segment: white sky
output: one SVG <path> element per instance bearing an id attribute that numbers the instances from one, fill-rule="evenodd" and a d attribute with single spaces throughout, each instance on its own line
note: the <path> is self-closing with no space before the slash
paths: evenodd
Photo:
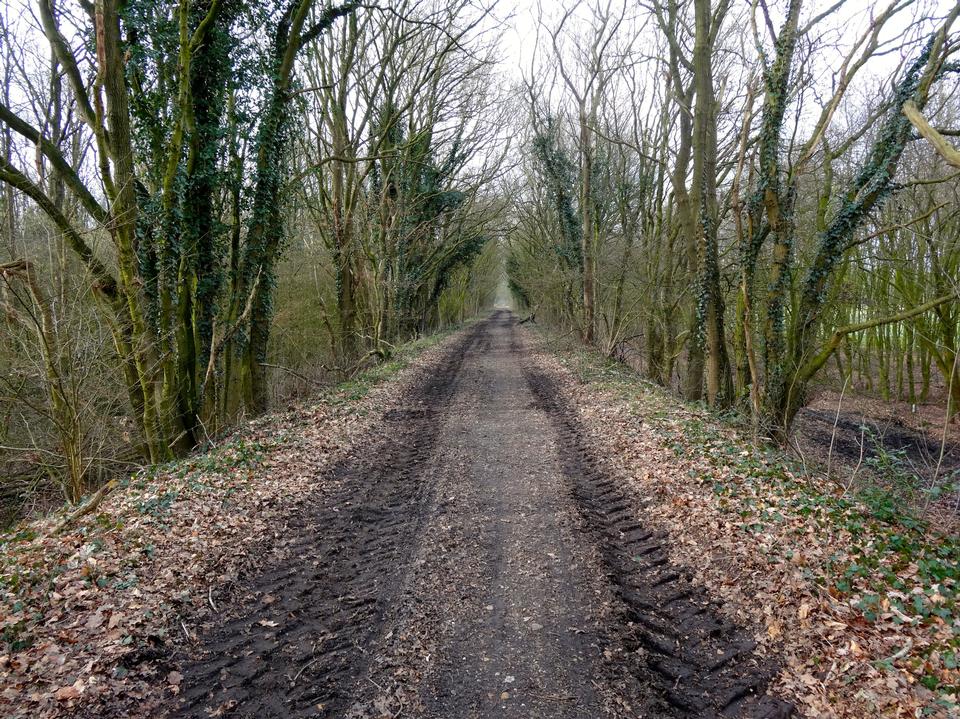
<path id="1" fill-rule="evenodd" d="M 493 14 L 507 25 L 502 37 L 504 56 L 503 68 L 505 72 L 519 79 L 521 72 L 529 72 L 530 60 L 536 41 L 538 9 L 542 11 L 545 18 L 554 19 L 577 0 L 515 0 L 511 3 L 500 0 Z M 830 29 L 838 32 L 842 41 L 849 42 L 862 33 L 871 18 L 887 6 L 890 0 L 848 0 L 839 10 L 820 24 L 821 29 Z M 906 10 L 900 17 L 905 18 L 913 14 L 943 16 L 954 6 L 954 0 L 915 0 L 913 9 Z M 801 16 L 801 22 L 828 8 L 836 0 L 806 0 Z M 783 15 L 777 12 L 785 6 L 784 0 L 768 0 L 772 15 L 779 20 Z M 904 29 L 905 22 L 896 21 L 891 24 L 887 37 Z M 732 9 L 749 7 L 750 0 L 733 0 Z M 626 0 L 630 8 L 639 8 L 641 3 L 636 0 Z M 583 0 L 583 7 L 597 4 L 598 0 Z M 610 0 L 615 8 L 620 7 L 619 0 Z M 609 0 L 599 0 L 604 6 Z"/>
<path id="2" fill-rule="evenodd" d="M 810 33 L 809 38 L 819 38 L 819 46 L 807 70 L 813 74 L 814 84 L 806 90 L 796 118 L 801 128 L 819 116 L 822 105 L 832 92 L 842 58 L 869 27 L 872 19 L 889 5 L 892 0 L 847 0 L 843 6 L 820 22 Z M 955 0 L 913 0 L 906 9 L 889 21 L 881 34 L 881 42 L 895 40 L 892 51 L 871 58 L 854 80 L 840 107 L 839 118 L 859 116 L 866 107 L 875 105 L 877 93 L 887 94 L 889 87 L 888 80 L 906 58 L 913 58 L 919 50 L 918 44 L 903 51 L 895 47 L 906 30 L 913 41 L 924 40 L 944 16 L 953 8 Z M 548 28 L 554 28 L 560 15 L 578 0 L 499 0 L 492 14 L 502 23 L 501 42 L 502 54 L 501 72 L 507 84 L 519 84 L 522 78 L 529 75 L 537 44 L 538 16 L 542 13 Z M 568 23 L 569 32 L 575 35 L 588 30 L 589 6 L 611 4 L 617 13 L 625 1 L 630 15 L 648 17 L 646 9 L 654 0 L 581 0 L 581 6 Z M 725 25 L 735 30 L 735 23 L 747 23 L 752 0 L 732 0 L 730 14 Z M 801 14 L 801 25 L 833 5 L 836 0 L 805 0 Z M 551 66 L 549 37 L 540 29 L 540 48 L 536 53 L 537 65 Z M 779 32 L 787 0 L 767 0 L 775 30 Z M 637 41 L 634 48 L 643 54 L 656 53 L 655 23 L 649 22 L 647 31 L 652 42 Z M 555 85 L 548 92 L 550 105 L 554 107 L 566 94 Z M 751 37 L 747 37 L 744 51 L 752 61 L 757 56 Z M 758 18 L 760 32 L 769 52 L 772 45 L 762 20 Z M 730 92 L 736 92 L 737 79 L 731 78 Z M 614 98 L 622 95 L 611 88 Z M 960 32 L 960 27 L 954 26 L 953 33 Z"/>

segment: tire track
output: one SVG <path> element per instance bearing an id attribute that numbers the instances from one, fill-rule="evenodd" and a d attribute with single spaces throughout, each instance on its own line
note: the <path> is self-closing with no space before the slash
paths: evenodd
<path id="1" fill-rule="evenodd" d="M 369 648 L 378 640 L 397 599 L 432 489 L 419 472 L 432 453 L 440 424 L 438 416 L 449 401 L 465 352 L 483 336 L 482 322 L 451 347 L 435 367 L 413 386 L 399 406 L 384 413 L 383 430 L 358 457 L 347 457 L 329 472 L 341 487 L 334 499 L 321 506 L 303 507 L 285 527 L 290 540 L 283 559 L 247 581 L 240 610 L 202 637 L 200 653 L 182 667 L 183 680 L 177 717 L 206 717 L 212 714 L 248 717 L 340 716 L 353 700 L 370 660 Z"/>
<path id="2" fill-rule="evenodd" d="M 660 704 L 654 716 L 704 719 L 710 717 L 750 717 L 760 719 L 785 719 L 793 714 L 792 705 L 765 694 L 766 687 L 778 669 L 752 653 L 756 645 L 745 630 L 719 616 L 704 590 L 695 586 L 686 571 L 670 563 L 668 556 L 669 536 L 649 530 L 637 518 L 641 513 L 618 483 L 603 472 L 600 463 L 583 440 L 585 434 L 573 409 L 565 402 L 555 381 L 539 369 L 526 363 L 523 372 L 538 404 L 550 416 L 560 439 L 560 458 L 583 521 L 599 545 L 608 576 L 622 604 L 621 641 L 642 659 L 630 668 L 639 681 L 654 689 Z"/>
<path id="3" fill-rule="evenodd" d="M 429 468 L 447 461 L 441 431 L 459 411 L 452 397 L 470 377 L 495 377 L 499 384 L 484 389 L 508 406 L 519 398 L 493 362 L 487 375 L 460 374 L 465 360 L 492 350 L 491 328 L 506 325 L 505 346 L 519 362 L 518 382 L 532 393 L 533 405 L 556 434 L 560 493 L 571 498 L 585 542 L 598 549 L 600 568 L 615 596 L 613 615 L 605 615 L 598 639 L 615 650 L 616 666 L 594 674 L 609 689 L 629 687 L 630 702 L 645 716 L 682 718 L 743 717 L 782 719 L 791 716 L 793 707 L 764 693 L 776 667 L 753 653 L 754 645 L 746 631 L 722 619 L 704 591 L 694 586 L 685 572 L 668 562 L 669 537 L 645 529 L 630 495 L 605 473 L 587 445 L 578 418 L 546 371 L 530 363 L 528 350 L 518 344 L 513 319 L 497 314 L 470 330 L 412 385 L 403 400 L 384 412 L 381 433 L 372 432 L 370 445 L 330 470 L 333 499 L 304 506 L 288 521 L 285 553 L 245 583 L 241 607 L 203 637 L 199 654 L 184 665 L 178 716 L 342 717 L 374 696 L 375 661 L 382 663 L 393 628 L 425 598 L 407 597 L 417 554 L 427 541 L 439 474 Z M 460 703 L 467 688 L 455 680 L 484 652 L 462 643 L 448 665 L 456 692 L 446 698 Z M 515 640 L 520 668 L 545 651 L 537 634 Z M 517 545 L 516 566 L 541 567 L 525 560 L 524 549 L 537 543 L 524 540 Z M 494 493 L 500 477 L 473 452 Z M 480 426 L 477 443 L 497 441 L 495 431 Z M 484 690 L 495 681 L 480 671 L 477 686 Z M 494 643 L 485 653 L 493 657 L 501 649 Z M 500 583 L 493 581 L 487 593 L 501 591 Z M 467 528 L 473 514 L 457 521 Z M 456 703 L 446 709 L 470 710 Z M 484 610 L 479 623 L 491 621 Z M 468 425 L 447 430 L 462 433 Z"/>

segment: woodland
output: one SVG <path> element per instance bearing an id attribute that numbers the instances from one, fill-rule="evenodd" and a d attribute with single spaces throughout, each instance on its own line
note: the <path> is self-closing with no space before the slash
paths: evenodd
<path id="1" fill-rule="evenodd" d="M 3 505 L 56 485 L 69 502 L 131 466 L 180 458 L 240 421 L 390 354 L 395 342 L 476 313 L 489 304 L 497 282 L 494 224 L 504 203 L 492 187 L 502 170 L 505 127 L 493 101 L 493 47 L 476 27 L 484 16 L 465 2 L 384 4 L 212 2 L 13 3 L 4 10 L 3 44 L 2 165 L 4 230 L 2 384 Z"/>
<path id="2" fill-rule="evenodd" d="M 515 10 L 472 0 L 376 2 L 185 0 L 181 2 L 24 0 L 3 9 L 0 198 L 2 224 L 0 384 L 0 502 L 8 517 L 83 495 L 137 467 L 184 457 L 240 423 L 389 358 L 400 343 L 508 302 L 521 315 L 632 366 L 648 380 L 738 419 L 762 440 L 789 446 L 798 414 L 822 386 L 901 407 L 933 406 L 938 424 L 927 428 L 946 446 L 960 408 L 960 247 L 957 6 L 926 0 L 807 2 L 800 0 L 672 0 L 545 3 Z M 927 489 L 950 494 L 954 478 L 939 452 Z M 519 13 L 528 25 L 516 48 L 505 31 Z"/>
<path id="3" fill-rule="evenodd" d="M 7 0 L 0 14 L 0 714 L 11 717 L 306 716 L 362 718 L 520 716 L 694 719 L 710 716 L 848 718 L 960 717 L 960 4 L 946 0 L 66 0 Z"/>

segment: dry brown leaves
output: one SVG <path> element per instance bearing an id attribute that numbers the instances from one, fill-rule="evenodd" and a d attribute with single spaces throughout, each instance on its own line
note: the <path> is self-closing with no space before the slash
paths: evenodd
<path id="1" fill-rule="evenodd" d="M 937 696 L 918 682 L 923 672 L 938 671 L 945 684 L 958 684 L 957 670 L 947 668 L 932 649 L 960 633 L 960 620 L 938 620 L 922 626 L 913 618 L 905 617 L 885 598 L 874 621 L 867 621 L 853 602 L 832 596 L 811 578 L 830 574 L 831 560 L 844 555 L 850 544 L 849 532 L 815 512 L 807 515 L 735 471 L 736 464 L 725 457 L 708 457 L 697 437 L 684 435 L 689 422 L 712 423 L 714 431 L 726 433 L 726 446 L 744 454 L 756 451 L 749 442 L 640 380 L 605 382 L 598 357 L 587 358 L 581 353 L 549 351 L 541 337 L 538 360 L 555 374 L 609 470 L 634 487 L 648 508 L 644 521 L 670 532 L 672 560 L 693 570 L 699 581 L 725 604 L 724 611 L 755 633 L 761 651 L 783 666 L 771 690 L 793 701 L 804 716 L 821 718 L 908 717 L 959 717 L 956 708 L 944 704 L 951 696 Z M 764 522 L 760 531 L 745 531 L 743 517 L 760 517 L 765 513 L 778 512 L 778 522 Z M 592 365 L 589 380 L 580 375 L 585 365 Z M 717 482 L 731 490 L 718 494 L 714 489 Z"/>
<path id="2" fill-rule="evenodd" d="M 286 515 L 304 499 L 328 492 L 325 469 L 349 452 L 361 437 L 443 351 L 441 346 L 424 352 L 399 375 L 373 387 L 359 400 L 356 385 L 328 395 L 314 403 L 254 421 L 204 454 L 133 477 L 127 485 L 107 497 L 95 511 L 58 535 L 55 530 L 63 514 L 24 524 L 1 539 L 0 551 L 0 714 L 13 718 L 99 715 L 98 707 L 135 707 L 135 715 L 150 717 L 161 703 L 177 693 L 182 677 L 162 662 L 174 649 L 191 645 L 197 627 L 221 610 L 234 582 L 275 544 L 282 543 Z"/>

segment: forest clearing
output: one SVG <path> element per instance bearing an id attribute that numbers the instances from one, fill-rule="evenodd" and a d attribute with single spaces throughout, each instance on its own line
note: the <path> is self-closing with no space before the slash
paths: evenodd
<path id="1" fill-rule="evenodd" d="M 960 717 L 960 4 L 949 0 L 357 0 L 9 0 L 0 13 L 0 717 L 27 717 L 668 718 Z"/>

